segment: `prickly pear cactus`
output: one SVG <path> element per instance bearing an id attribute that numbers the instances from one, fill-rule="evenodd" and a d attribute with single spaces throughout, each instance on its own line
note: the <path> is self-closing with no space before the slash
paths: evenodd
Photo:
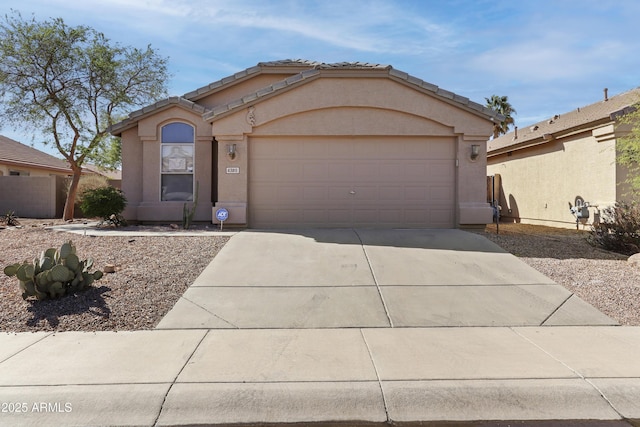
<path id="1" fill-rule="evenodd" d="M 80 260 L 76 253 L 76 248 L 70 240 L 63 244 L 60 249 L 50 248 L 44 251 L 31 262 L 26 261 L 6 266 L 3 271 L 8 277 L 17 277 L 22 293 L 22 297 L 26 299 L 31 296 L 35 296 L 39 300 L 61 297 L 88 288 L 95 280 L 99 280 L 104 274 L 99 270 L 89 272 L 93 265 L 93 259 Z"/>

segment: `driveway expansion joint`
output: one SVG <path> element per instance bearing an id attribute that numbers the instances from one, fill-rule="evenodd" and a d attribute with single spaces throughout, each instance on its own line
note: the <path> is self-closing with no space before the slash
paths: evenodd
<path id="1" fill-rule="evenodd" d="M 529 338 L 521 334 L 514 328 L 510 327 L 512 331 L 537 348 L 559 363 L 566 367 L 597 392 L 601 397 L 608 405 L 621 419 L 626 419 L 623 415 L 614 405 L 609 398 L 607 398 L 603 391 L 581 373 L 566 363 L 562 360 L 552 354 L 544 348 L 533 341 Z"/>
<path id="2" fill-rule="evenodd" d="M 378 385 L 381 395 L 387 422 L 387 423 L 391 423 L 392 421 L 389 414 L 388 406 L 382 383 L 371 349 L 362 329 L 360 329 L 360 333 L 364 343 L 367 349 L 376 377 Z"/>
<path id="3" fill-rule="evenodd" d="M 388 307 L 384 298 L 383 294 L 374 270 L 372 264 L 361 237 L 356 229 L 352 229 L 359 241 L 364 255 L 366 260 L 377 290 L 380 299 L 390 326 L 392 329 L 394 326 L 393 321 L 390 314 Z"/>
<path id="4" fill-rule="evenodd" d="M 173 387 L 177 382 L 180 375 L 193 357 L 196 352 L 202 343 L 211 331 L 207 330 L 195 346 L 187 358 L 185 358 L 185 362 L 173 379 L 166 392 L 164 396 L 156 417 L 153 423 L 153 427 L 157 425 L 166 403 L 168 397 Z"/>

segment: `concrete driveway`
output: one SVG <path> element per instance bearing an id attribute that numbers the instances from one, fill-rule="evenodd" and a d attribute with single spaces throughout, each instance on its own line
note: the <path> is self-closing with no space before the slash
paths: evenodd
<path id="1" fill-rule="evenodd" d="M 540 326 L 615 325 L 616 322 L 482 236 L 458 230 L 419 230 L 315 229 L 290 231 L 243 231 L 233 237 L 160 323 L 157 329 L 273 329 L 498 326 Z"/>

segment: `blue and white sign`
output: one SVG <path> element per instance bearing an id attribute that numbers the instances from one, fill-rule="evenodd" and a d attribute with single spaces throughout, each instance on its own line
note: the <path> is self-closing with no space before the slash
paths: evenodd
<path id="1" fill-rule="evenodd" d="M 229 216 L 227 209 L 223 208 L 221 208 L 216 211 L 216 219 L 220 221 L 221 222 L 223 222 L 227 220 Z"/>

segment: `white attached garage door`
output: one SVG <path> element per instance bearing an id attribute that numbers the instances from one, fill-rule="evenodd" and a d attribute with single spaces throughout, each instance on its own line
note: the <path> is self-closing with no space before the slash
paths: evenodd
<path id="1" fill-rule="evenodd" d="M 396 137 L 356 138 L 316 137 L 293 138 L 285 137 L 271 138 L 251 138 L 249 148 L 249 225 L 254 228 L 309 227 L 418 227 L 453 228 L 455 221 L 455 139 Z"/>

